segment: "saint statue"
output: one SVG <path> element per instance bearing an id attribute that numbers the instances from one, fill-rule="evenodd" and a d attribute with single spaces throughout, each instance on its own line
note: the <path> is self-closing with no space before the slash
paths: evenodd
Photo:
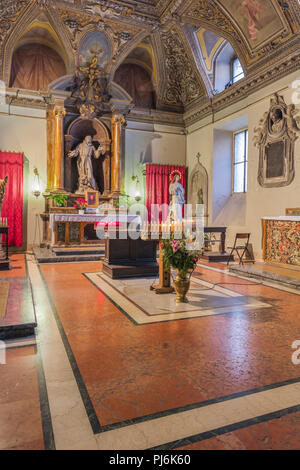
<path id="1" fill-rule="evenodd" d="M 98 190 L 98 187 L 94 177 L 92 163 L 92 157 L 98 159 L 100 155 L 104 155 L 105 151 L 104 147 L 100 144 L 99 148 L 97 150 L 93 145 L 91 136 L 86 136 L 83 142 L 77 146 L 75 150 L 71 151 L 68 155 L 68 157 L 73 158 L 78 157 L 77 161 L 78 173 L 79 175 L 77 193 L 82 194 L 87 190 Z"/>
<path id="2" fill-rule="evenodd" d="M 185 191 L 183 187 L 179 182 L 180 178 L 180 173 L 173 173 L 173 178 L 171 183 L 169 187 L 170 203 L 168 219 L 175 222 L 182 222 L 182 208 L 185 203 Z"/>

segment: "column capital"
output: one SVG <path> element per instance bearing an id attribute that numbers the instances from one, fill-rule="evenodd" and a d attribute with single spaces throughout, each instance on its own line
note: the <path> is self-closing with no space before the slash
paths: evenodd
<path id="1" fill-rule="evenodd" d="M 126 127 L 127 123 L 125 116 L 122 114 L 113 114 L 112 119 L 112 124 L 119 124 L 123 126 L 124 127 Z"/>
<path id="2" fill-rule="evenodd" d="M 66 113 L 66 111 L 64 107 L 56 106 L 55 105 L 53 112 L 56 118 L 61 118 L 61 119 L 65 117 Z"/>

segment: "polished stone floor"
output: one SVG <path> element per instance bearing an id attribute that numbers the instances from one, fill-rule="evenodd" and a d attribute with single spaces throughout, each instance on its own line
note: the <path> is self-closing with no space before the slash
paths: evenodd
<path id="1" fill-rule="evenodd" d="M 45 264 L 39 266 L 32 256 L 27 256 L 27 271 L 23 254 L 12 256 L 13 269 L 8 273 L 0 273 L 0 279 L 31 279 L 37 323 L 35 346 L 33 339 L 23 342 L 7 341 L 6 364 L 0 364 L 0 449 L 191 449 L 300 449 L 300 354 L 292 347 L 300 349 L 300 297 L 297 291 L 242 278 L 228 272 L 226 266 L 214 263 L 199 265 L 192 281 L 189 303 L 181 307 L 176 306 L 174 295 L 159 296 L 149 290 L 152 280 L 112 281 L 101 274 L 101 262 Z"/>

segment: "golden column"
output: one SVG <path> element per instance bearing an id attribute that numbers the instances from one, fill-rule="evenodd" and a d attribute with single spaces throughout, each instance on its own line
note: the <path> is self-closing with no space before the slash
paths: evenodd
<path id="1" fill-rule="evenodd" d="M 46 192 L 52 191 L 54 186 L 54 121 L 55 123 L 53 107 L 49 107 L 47 111 L 47 187 Z"/>
<path id="2" fill-rule="evenodd" d="M 63 159 L 64 143 L 63 122 L 66 112 L 63 106 L 56 105 L 54 108 L 54 181 L 53 188 L 55 192 L 63 191 Z"/>
<path id="3" fill-rule="evenodd" d="M 126 120 L 123 115 L 119 114 L 114 114 L 112 117 L 112 148 L 111 171 L 111 196 L 117 198 L 121 193 L 121 164 L 122 140 L 122 132 L 126 125 Z"/>

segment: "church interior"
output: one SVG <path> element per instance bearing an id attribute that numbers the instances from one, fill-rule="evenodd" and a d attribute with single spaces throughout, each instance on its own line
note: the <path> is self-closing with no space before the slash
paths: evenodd
<path id="1" fill-rule="evenodd" d="M 0 450 L 76 450 L 131 451 L 148 450 L 185 452 L 204 450 L 300 450 L 300 4 L 297 0 L 0 0 Z"/>

